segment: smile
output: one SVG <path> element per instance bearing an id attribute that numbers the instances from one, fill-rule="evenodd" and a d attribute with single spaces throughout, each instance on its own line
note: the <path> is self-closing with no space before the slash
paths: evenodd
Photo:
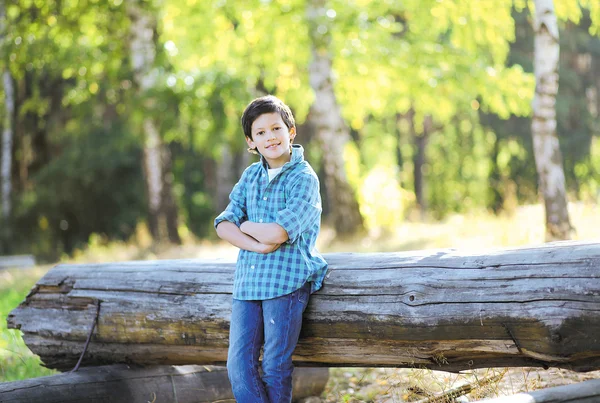
<path id="1" fill-rule="evenodd" d="M 265 149 L 269 149 L 277 146 L 281 144 L 279 143 L 275 143 L 277 144 L 271 144 L 265 147 Z"/>

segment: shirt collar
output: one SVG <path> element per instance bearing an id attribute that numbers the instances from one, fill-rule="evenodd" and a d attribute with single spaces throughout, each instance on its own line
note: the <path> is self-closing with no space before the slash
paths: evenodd
<path id="1" fill-rule="evenodd" d="M 285 163 L 282 167 L 282 171 L 303 161 L 304 161 L 304 150 L 302 146 L 298 144 L 292 144 L 292 153 L 290 161 Z M 260 157 L 262 164 L 265 169 L 268 169 L 268 165 L 264 157 L 261 155 Z"/>

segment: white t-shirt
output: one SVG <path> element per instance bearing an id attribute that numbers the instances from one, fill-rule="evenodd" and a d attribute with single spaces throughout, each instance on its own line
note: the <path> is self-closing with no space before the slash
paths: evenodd
<path id="1" fill-rule="evenodd" d="M 280 168 L 268 169 L 269 181 L 269 182 L 278 175 L 280 171 L 281 171 L 283 167 L 278 167 Z"/>

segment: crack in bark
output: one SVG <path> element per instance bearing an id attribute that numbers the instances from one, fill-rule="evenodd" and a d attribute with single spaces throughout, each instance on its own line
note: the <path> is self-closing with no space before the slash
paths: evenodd
<path id="1" fill-rule="evenodd" d="M 511 300 L 477 301 L 452 301 L 448 300 L 444 301 L 435 301 L 418 304 L 419 303 L 407 303 L 403 301 L 381 301 L 380 304 L 389 304 L 402 303 L 409 306 L 437 305 L 454 304 L 500 304 L 515 303 L 522 304 L 538 302 L 573 302 L 589 304 L 597 304 L 597 302 L 577 300 L 575 299 L 562 299 L 540 298 L 538 299 L 530 299 L 523 301 Z M 374 294 L 334 294 L 329 293 L 325 294 L 315 294 L 314 297 L 321 297 L 326 300 L 330 297 L 345 297 L 349 298 L 364 297 L 376 297 L 400 295 L 404 295 L 407 293 L 399 294 L 384 294 L 380 293 Z M 600 311 L 600 309 L 596 310 L 590 310 L 593 311 Z M 371 302 L 375 303 L 378 301 L 373 301 Z"/>
<path id="2" fill-rule="evenodd" d="M 158 291 L 150 290 L 128 289 L 106 289 L 84 288 L 73 288 L 73 291 L 84 292 L 88 291 L 120 293 L 145 294 L 153 295 L 185 296 L 204 295 L 232 295 L 232 292 L 218 292 L 214 291 L 206 292 L 174 292 Z M 87 298 L 84 296 L 80 296 L 74 297 L 74 296 L 70 298 Z"/>
<path id="3" fill-rule="evenodd" d="M 390 267 L 380 267 L 376 266 L 368 267 L 340 267 L 330 266 L 330 270 L 333 272 L 340 270 L 348 270 L 352 271 L 365 270 L 389 270 L 412 269 L 439 269 L 462 270 L 473 270 L 496 269 L 502 269 L 508 267 L 523 267 L 546 266 L 551 267 L 554 265 L 550 262 L 541 262 L 537 263 L 508 263 L 484 265 L 467 267 L 432 265 L 425 264 L 405 265 Z M 589 264 L 589 262 L 587 261 L 576 260 L 578 261 L 564 261 L 556 262 L 557 265 L 574 265 Z"/>

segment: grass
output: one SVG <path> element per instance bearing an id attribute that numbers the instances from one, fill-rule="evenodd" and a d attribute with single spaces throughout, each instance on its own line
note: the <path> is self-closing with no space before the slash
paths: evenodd
<path id="1" fill-rule="evenodd" d="M 436 222 L 405 221 L 395 226 L 393 230 L 372 229 L 367 236 L 351 240 L 339 241 L 331 229 L 323 228 L 319 250 L 329 252 L 383 252 L 446 248 L 457 248 L 465 250 L 476 250 L 500 247 L 511 247 L 544 243 L 544 213 L 541 205 L 526 205 L 518 208 L 512 213 L 495 216 L 485 211 L 477 211 L 464 215 L 451 215 L 442 221 Z M 581 203 L 570 203 L 569 208 L 570 219 L 575 230 L 572 236 L 573 240 L 600 239 L 600 206 Z"/>
<path id="2" fill-rule="evenodd" d="M 329 228 L 323 228 L 317 245 L 322 252 L 379 252 L 442 248 L 455 248 L 477 250 L 489 248 L 539 244 L 544 243 L 544 217 L 541 205 L 519 207 L 510 215 L 494 216 L 484 212 L 477 212 L 466 215 L 454 215 L 441 222 L 401 222 L 392 230 L 374 229 L 364 236 L 341 242 Z M 325 402 L 400 402 L 416 400 L 423 397 L 420 393 L 435 393 L 450 389 L 466 382 L 474 382 L 505 370 L 489 369 L 456 374 L 427 370 L 409 369 L 335 368 L 330 370 L 330 380 L 323 397 Z M 5 320 L 9 312 L 21 302 L 34 284 L 51 266 L 0 271 L 0 382 L 38 377 L 55 373 L 41 366 L 39 358 L 31 353 L 23 342 L 20 331 L 7 329 Z M 130 243 L 105 243 L 99 238 L 92 238 L 88 247 L 63 260 L 67 262 L 93 262 L 158 259 L 234 257 L 238 250 L 226 244 L 186 239 L 183 246 L 152 248 L 146 233 L 142 229 Z M 481 387 L 470 395 L 470 399 L 509 394 L 599 377 L 600 373 L 576 374 L 563 370 L 545 370 L 527 369 L 510 369 L 501 381 Z M 569 207 L 571 220 L 576 230 L 572 239 L 584 240 L 598 239 L 600 224 L 600 206 L 572 202 Z"/>
<path id="3" fill-rule="evenodd" d="M 17 269 L 0 271 L 0 319 L 0 364 L 0 382 L 17 380 L 49 375 L 56 372 L 41 366 L 40 358 L 29 351 L 22 339 L 20 331 L 7 328 L 5 319 L 10 311 L 23 301 L 30 289 L 48 268 L 40 267 L 33 269 Z"/>

